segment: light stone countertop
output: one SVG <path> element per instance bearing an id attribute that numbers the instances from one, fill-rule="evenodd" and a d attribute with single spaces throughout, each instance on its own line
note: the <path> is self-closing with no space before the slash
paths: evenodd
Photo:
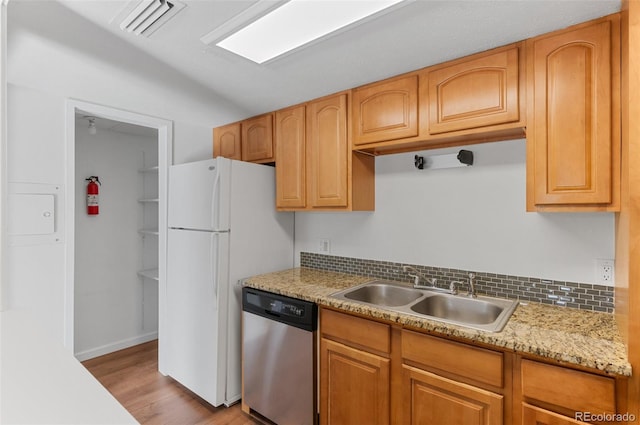
<path id="1" fill-rule="evenodd" d="M 322 306 L 327 306 L 432 332 L 447 336 L 464 339 L 522 353 L 535 355 L 576 365 L 601 370 L 613 375 L 631 376 L 632 369 L 626 355 L 626 348 L 617 329 L 614 315 L 546 305 L 537 303 L 520 303 L 502 332 L 492 333 L 395 312 L 378 307 L 331 298 L 332 293 L 373 280 L 373 278 L 306 268 L 296 268 L 250 277 L 243 285 L 283 295 L 314 302 Z"/>
<path id="2" fill-rule="evenodd" d="M 33 317 L 27 311 L 9 310 L 0 313 L 0 423 L 10 425 L 46 425 L 131 425 L 139 423 L 91 374 L 68 350 L 41 329 Z"/>

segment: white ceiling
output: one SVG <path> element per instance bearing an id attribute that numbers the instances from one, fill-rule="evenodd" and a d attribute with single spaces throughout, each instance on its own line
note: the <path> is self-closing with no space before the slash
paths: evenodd
<path id="1" fill-rule="evenodd" d="M 144 137 L 157 137 L 158 133 L 157 129 L 108 119 L 91 113 L 79 110 L 76 110 L 75 118 L 77 126 L 81 128 L 85 127 L 88 133 L 89 121 L 87 117 L 93 117 L 97 132 L 104 131 L 112 131 L 120 133 Z"/>
<path id="2" fill-rule="evenodd" d="M 165 65 L 175 78 L 185 79 L 220 97 L 230 100 L 249 116 L 283 107 L 349 88 L 519 40 L 618 11 L 621 0 L 415 0 L 391 12 L 263 65 L 256 64 L 219 48 L 204 45 L 199 39 L 252 5 L 255 1 L 233 0 L 180 0 L 186 7 L 148 38 L 123 32 L 113 18 L 131 2 L 118 0 L 60 0 L 61 7 L 47 9 L 48 26 L 43 20 L 32 27 L 40 30 L 48 37 L 58 36 L 66 43 L 81 42 L 103 46 L 107 37 L 114 43 L 130 43 L 141 55 L 148 54 L 158 63 Z M 11 0 L 10 6 L 34 7 L 39 2 L 31 0 Z M 75 36 L 65 38 L 58 35 L 65 31 Z M 75 34 L 73 25 L 76 21 L 79 29 Z M 94 54 L 100 55 L 102 49 L 96 48 Z"/>

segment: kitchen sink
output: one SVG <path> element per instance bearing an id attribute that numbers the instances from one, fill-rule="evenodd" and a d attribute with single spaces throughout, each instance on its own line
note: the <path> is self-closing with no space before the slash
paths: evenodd
<path id="1" fill-rule="evenodd" d="M 377 280 L 334 293 L 331 297 L 348 301 L 366 304 L 405 314 L 491 332 L 498 332 L 503 329 L 517 306 L 518 301 L 480 296 L 473 298 L 463 295 L 444 294 L 427 289 L 416 289 L 392 282 Z"/>
<path id="2" fill-rule="evenodd" d="M 351 291 L 345 292 L 344 297 L 351 300 L 359 301 L 382 306 L 402 306 L 425 296 L 420 290 L 413 289 L 395 285 L 385 282 L 374 281 Z"/>
<path id="3" fill-rule="evenodd" d="M 426 298 L 420 302 L 413 305 L 409 308 L 414 312 L 443 319 L 460 322 L 483 325 L 493 323 L 500 315 L 505 308 L 493 302 L 489 302 L 477 299 L 455 296 L 434 295 Z"/>

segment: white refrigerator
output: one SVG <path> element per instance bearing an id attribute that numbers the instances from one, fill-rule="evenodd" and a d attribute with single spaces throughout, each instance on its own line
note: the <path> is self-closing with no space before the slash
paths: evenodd
<path id="1" fill-rule="evenodd" d="M 167 263 L 166 288 L 160 290 L 159 371 L 170 376 L 214 406 L 229 405 L 239 400 L 241 395 L 241 294 L 239 280 L 253 275 L 291 268 L 293 264 L 294 213 L 277 213 L 275 205 L 275 173 L 272 167 L 222 158 L 171 166 L 169 170 Z"/>

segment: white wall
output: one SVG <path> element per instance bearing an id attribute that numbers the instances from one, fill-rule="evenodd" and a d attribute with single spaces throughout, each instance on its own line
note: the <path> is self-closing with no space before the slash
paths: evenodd
<path id="1" fill-rule="evenodd" d="M 433 266 L 589 283 L 596 283 L 595 259 L 614 259 L 614 213 L 525 213 L 525 140 L 467 146 L 476 156 L 472 167 L 431 170 L 416 170 L 413 165 L 414 153 L 426 156 L 459 151 L 457 148 L 376 157 L 376 210 L 370 213 L 296 213 L 296 251 L 319 252 L 319 239 L 330 238 L 332 255 L 410 263 Z"/>
<path id="2" fill-rule="evenodd" d="M 7 96 L 8 148 L 8 182 L 17 182 L 46 183 L 62 187 L 64 193 L 65 169 L 65 107 L 63 98 L 28 89 L 19 88 L 9 84 Z M 15 309 L 23 309 L 31 311 L 45 331 L 62 343 L 64 336 L 64 299 L 66 279 L 65 268 L 65 253 L 64 204 L 56 206 L 58 229 L 63 236 L 60 241 L 36 245 L 22 245 L 10 246 L 8 250 L 8 274 L 5 294 L 7 307 Z"/>
<path id="3" fill-rule="evenodd" d="M 210 157 L 212 149 L 211 127 L 247 115 L 231 102 L 184 78 L 174 70 L 94 25 L 79 18 L 56 2 L 10 2 L 8 8 L 7 80 L 8 84 L 8 182 L 53 184 L 62 186 L 61 204 L 57 205 L 58 218 L 64 223 L 65 199 L 72 199 L 73 188 L 64 187 L 67 171 L 73 169 L 73 164 L 68 164 L 65 140 L 65 101 L 71 98 L 174 121 L 174 163 L 187 162 Z M 7 284 L 2 299 L 7 308 L 29 309 L 47 332 L 71 349 L 73 344 L 65 323 L 65 285 L 70 285 L 73 277 L 65 270 L 68 230 L 59 225 L 61 239 L 55 243 L 9 247 Z M 89 31 L 104 31 L 99 44 L 91 44 L 81 35 Z"/>
<path id="4" fill-rule="evenodd" d="M 6 308 L 6 298 L 3 296 L 7 282 L 7 245 L 6 247 L 7 229 L 6 225 L 7 219 L 7 196 L 6 137 L 6 37 L 6 6 L 4 1 L 0 1 L 0 312 Z"/>
<path id="5" fill-rule="evenodd" d="M 157 166 L 158 150 L 157 137 L 137 136 L 99 129 L 96 135 L 88 135 L 87 120 L 76 120 L 75 248 L 75 354 L 81 360 L 93 357 L 153 339 L 157 337 L 158 291 L 157 282 L 139 278 L 136 271 L 148 266 L 144 262 L 155 256 L 154 267 L 158 265 L 157 237 L 146 236 L 156 240 L 147 245 L 138 231 L 143 225 L 144 209 L 153 209 L 157 226 L 157 205 L 144 206 L 137 200 L 149 196 L 157 197 L 157 174 L 149 175 L 138 172 L 150 158 Z M 86 214 L 86 183 L 83 179 L 93 175 L 98 175 L 102 184 L 100 188 L 100 214 L 93 216 Z M 155 176 L 155 189 L 146 194 L 142 181 Z"/>
<path id="6" fill-rule="evenodd" d="M 94 24 L 81 18 L 57 2 L 49 1 L 9 3 L 8 64 L 7 74 L 8 82 L 15 85 L 32 88 L 64 98 L 72 98 L 175 121 L 174 159 L 177 164 L 210 157 L 212 152 L 212 128 L 248 115 L 245 111 L 230 101 L 202 86 L 189 80 L 169 66 Z M 81 37 L 85 33 L 100 33 L 99 42 L 93 41 L 96 37 Z"/>

